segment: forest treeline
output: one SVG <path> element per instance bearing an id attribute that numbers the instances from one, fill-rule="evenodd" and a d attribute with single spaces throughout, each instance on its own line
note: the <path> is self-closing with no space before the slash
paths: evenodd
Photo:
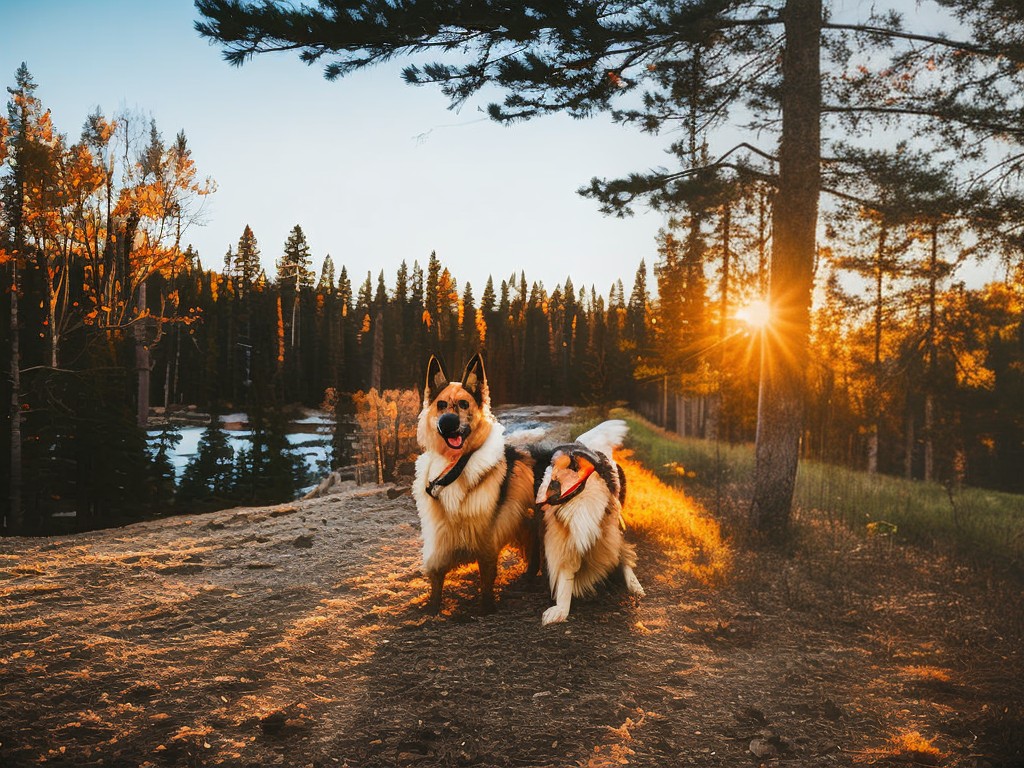
<path id="1" fill-rule="evenodd" d="M 762 342 L 774 328 L 753 323 L 749 304 L 766 293 L 771 238 L 771 188 L 760 180 L 713 182 L 652 240 L 651 254 L 624 255 L 622 279 L 611 286 L 576 285 L 570 277 L 551 287 L 512 267 L 475 287 L 448 268 L 437 254 L 411 255 L 392 273 L 354 275 L 327 255 L 313 254 L 298 223 L 284 244 L 259 242 L 257 221 L 221 254 L 199 254 L 185 243 L 214 184 L 199 177 L 183 131 L 167 144 L 155 124 L 136 115 L 90 115 L 75 142 L 54 127 L 26 67 L 17 71 L 1 133 L 0 259 L 5 277 L 0 332 L 6 374 L 0 386 L 6 408 L 0 438 L 6 531 L 46 532 L 54 512 L 75 510 L 81 527 L 98 527 L 189 506 L 184 501 L 214 494 L 235 500 L 270 500 L 295 489 L 257 483 L 284 448 L 282 408 L 291 404 L 351 403 L 354 392 L 415 389 L 429 354 L 439 354 L 453 370 L 482 348 L 494 401 L 604 405 L 625 401 L 673 429 L 713 440 L 750 442 L 756 429 Z M 919 201 L 934 200 L 941 175 L 907 152 L 902 167 L 881 164 L 849 185 L 863 197 L 884 196 L 892 204 L 880 210 L 852 203 L 833 208 L 819 252 L 810 364 L 806 379 L 803 455 L 877 472 L 1024 492 L 1024 274 L 1005 244 L 988 239 L 969 214 L 940 216 Z M 149 406 L 188 406 L 213 413 L 239 409 L 258 416 L 257 441 L 228 478 L 212 463 L 185 478 L 192 486 L 173 507 L 176 488 L 162 453 L 147 450 L 143 421 Z M 963 267 L 982 257 L 1005 261 L 1005 280 L 977 288 L 964 285 Z M 289 461 L 275 463 L 273 473 L 298 471 Z"/>

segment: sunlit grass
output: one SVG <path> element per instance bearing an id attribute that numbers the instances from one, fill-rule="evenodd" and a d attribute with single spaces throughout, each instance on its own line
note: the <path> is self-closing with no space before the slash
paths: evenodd
<path id="1" fill-rule="evenodd" d="M 949 547 L 973 558 L 1024 569 L 1024 496 L 973 488 L 954 489 L 951 493 L 942 485 L 856 471 L 813 461 L 800 462 L 794 501 L 797 514 L 835 520 L 866 536 Z M 699 497 L 706 498 L 723 493 L 742 505 L 750 497 L 754 465 L 753 446 L 731 446 L 704 440 L 680 437 L 654 426 L 629 411 L 615 411 L 614 417 L 627 419 L 630 429 L 626 445 L 665 482 L 681 483 Z"/>
<path id="2" fill-rule="evenodd" d="M 676 584 L 681 576 L 696 579 L 705 584 L 713 583 L 725 573 L 729 565 L 731 554 L 730 549 L 723 539 L 719 524 L 704 511 L 701 506 L 679 489 L 665 484 L 653 473 L 625 453 L 617 458 L 627 476 L 627 498 L 623 514 L 629 529 L 639 531 L 657 543 L 669 561 L 669 568 L 660 576 Z"/>

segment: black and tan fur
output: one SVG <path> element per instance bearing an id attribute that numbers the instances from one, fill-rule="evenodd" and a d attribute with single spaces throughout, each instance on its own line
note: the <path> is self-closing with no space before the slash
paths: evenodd
<path id="1" fill-rule="evenodd" d="M 531 574 L 536 571 L 540 553 L 533 522 L 534 475 L 532 457 L 505 443 L 502 427 L 491 414 L 487 383 L 482 359 L 478 353 L 468 362 L 461 381 L 449 381 L 439 360 L 432 356 L 428 365 L 417 435 L 422 452 L 417 461 L 413 491 L 420 520 L 423 543 L 423 570 L 430 582 L 429 611 L 436 614 L 441 608 L 445 574 L 458 565 L 477 561 L 479 567 L 481 609 L 486 612 L 494 608 L 494 586 L 500 552 L 509 543 L 516 545 L 530 561 Z"/>

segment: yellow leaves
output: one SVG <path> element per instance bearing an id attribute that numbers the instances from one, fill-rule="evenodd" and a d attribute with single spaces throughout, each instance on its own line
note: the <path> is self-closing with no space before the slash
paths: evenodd
<path id="1" fill-rule="evenodd" d="M 0 116 L 0 165 L 6 160 L 8 153 L 8 146 L 6 140 L 10 134 L 9 122 L 4 117 Z"/>
<path id="2" fill-rule="evenodd" d="M 957 384 L 970 389 L 993 390 L 995 385 L 995 372 L 986 366 L 987 351 L 975 349 L 964 349 L 959 352 L 956 359 Z"/>
<path id="3" fill-rule="evenodd" d="M 487 332 L 487 325 L 484 311 L 482 308 L 476 310 L 475 323 L 480 346 L 484 346 L 486 342 Z"/>
<path id="4" fill-rule="evenodd" d="M 152 183 L 142 184 L 122 190 L 114 210 L 115 216 L 126 216 L 130 214 L 136 214 L 146 219 L 159 220 L 170 216 L 173 207 L 173 203 L 164 184 L 159 181 Z"/>

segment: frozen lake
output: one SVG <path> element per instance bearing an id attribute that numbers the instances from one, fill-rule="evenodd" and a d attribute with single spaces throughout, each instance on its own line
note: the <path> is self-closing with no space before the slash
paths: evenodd
<path id="1" fill-rule="evenodd" d="M 307 488 L 300 489 L 301 494 L 316 486 L 320 479 L 330 471 L 331 442 L 334 428 L 334 420 L 325 414 L 310 414 L 302 418 L 289 422 L 296 429 L 287 435 L 289 443 L 305 461 L 308 470 L 311 483 Z M 176 479 L 180 481 L 186 467 L 197 451 L 199 441 L 206 427 L 200 426 L 183 426 L 179 428 L 181 439 L 169 456 L 174 467 Z M 252 432 L 247 429 L 225 428 L 229 443 L 236 454 L 241 450 L 250 448 Z M 247 424 L 247 415 L 243 413 L 221 415 L 220 420 L 223 424 L 232 426 Z M 148 442 L 152 449 L 161 429 L 148 429 Z"/>

